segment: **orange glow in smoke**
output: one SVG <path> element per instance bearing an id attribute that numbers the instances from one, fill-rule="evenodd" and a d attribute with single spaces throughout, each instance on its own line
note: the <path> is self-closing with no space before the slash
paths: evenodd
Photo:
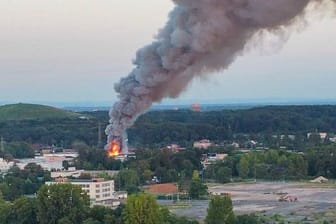
<path id="1" fill-rule="evenodd" d="M 115 157 L 119 155 L 121 150 L 120 151 L 120 146 L 118 141 L 114 140 L 110 143 L 110 147 L 108 151 L 107 150 L 108 157 Z"/>

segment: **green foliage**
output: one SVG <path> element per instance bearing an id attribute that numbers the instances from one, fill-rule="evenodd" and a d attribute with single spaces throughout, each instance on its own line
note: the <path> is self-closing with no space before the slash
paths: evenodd
<path id="1" fill-rule="evenodd" d="M 123 222 L 121 212 L 123 209 L 123 207 L 119 206 L 117 209 L 113 210 L 111 208 L 103 206 L 95 206 L 90 209 L 88 214 L 87 219 L 85 219 L 83 223 L 86 224 L 122 224 Z"/>
<path id="2" fill-rule="evenodd" d="M 78 151 L 79 155 L 79 157 L 75 160 L 74 165 L 77 169 L 94 170 L 116 170 L 120 169 L 121 165 L 121 161 L 117 160 L 115 160 L 106 156 L 106 151 L 102 149 L 93 148 L 88 146 L 85 142 L 79 141 L 77 141 L 72 144 L 72 148 Z"/>
<path id="3" fill-rule="evenodd" d="M 73 224 L 73 223 L 70 219 L 69 217 L 65 216 L 64 217 L 58 220 L 57 223 L 58 224 Z"/>
<path id="4" fill-rule="evenodd" d="M 158 224 L 162 222 L 162 217 L 159 206 L 156 201 L 155 198 L 149 195 L 143 194 L 139 194 L 137 195 L 132 195 L 128 197 L 125 210 L 124 213 L 125 220 L 125 224 Z"/>
<path id="5" fill-rule="evenodd" d="M 308 164 L 309 160 L 307 161 L 306 156 L 292 152 L 279 151 L 273 150 L 259 152 L 255 151 L 243 154 L 244 155 L 231 155 L 221 162 L 212 165 L 207 168 L 205 172 L 207 178 L 211 178 L 216 180 L 220 180 L 224 176 L 218 172 L 224 173 L 224 170 L 221 171 L 222 168 L 226 168 L 225 171 L 227 175 L 232 171 L 235 175 L 240 177 L 244 179 L 247 178 L 270 179 L 303 179 L 307 177 Z M 312 157 L 310 163 L 313 163 L 314 157 Z M 233 172 L 236 167 L 238 173 Z"/>
<path id="6" fill-rule="evenodd" d="M 329 178 L 336 178 L 336 147 L 334 146 L 318 146 L 320 147 L 315 147 L 310 149 L 306 154 L 306 155 L 308 162 L 308 168 L 307 168 L 309 177 L 310 176 L 318 176 L 322 175 Z"/>
<path id="7" fill-rule="evenodd" d="M 336 106 L 268 106 L 249 109 L 213 111 L 207 111 L 199 113 L 187 110 L 169 111 L 153 111 L 145 114 L 139 118 L 133 127 L 129 130 L 128 134 L 130 142 L 136 142 L 142 145 L 163 144 L 169 144 L 173 141 L 181 144 L 185 142 L 190 142 L 205 138 L 215 141 L 232 140 L 237 133 L 261 133 L 264 135 L 271 133 L 297 133 L 301 135 L 301 133 L 313 132 L 317 128 L 329 132 L 336 132 Z M 275 140 L 271 136 L 264 140 L 272 147 L 277 145 L 271 143 Z M 299 137 L 292 143 L 292 147 L 302 145 Z"/>
<path id="8" fill-rule="evenodd" d="M 10 157 L 10 159 L 13 158 L 30 158 L 34 157 L 35 152 L 32 146 L 32 145 L 29 144 L 25 142 L 10 142 L 12 143 L 8 143 L 4 144 L 4 151 L 0 151 L 0 157 Z"/>
<path id="9" fill-rule="evenodd" d="M 253 214 L 247 214 L 243 215 L 240 215 L 236 216 L 236 219 L 235 224 L 259 224 L 263 223 L 259 220 L 259 217 Z"/>
<path id="10" fill-rule="evenodd" d="M 0 197 L 0 223 L 9 223 L 10 217 L 10 213 L 11 209 L 10 204 L 6 202 L 2 199 Z"/>
<path id="11" fill-rule="evenodd" d="M 208 189 L 207 187 L 202 181 L 199 177 L 198 171 L 194 171 L 193 173 L 193 177 L 190 183 L 189 188 L 189 196 L 193 199 L 200 199 L 208 194 L 207 189 Z"/>
<path id="12" fill-rule="evenodd" d="M 79 186 L 68 184 L 56 184 L 48 186 L 46 185 L 42 186 L 38 192 L 37 197 L 38 204 L 37 205 L 37 218 L 40 224 L 55 224 L 61 221 L 66 224 L 69 221 L 73 223 L 81 223 L 85 218 L 89 209 L 89 199 L 87 195 L 83 192 Z"/>
<path id="13" fill-rule="evenodd" d="M 28 224 L 37 223 L 36 220 L 36 200 L 22 197 L 22 198 L 17 199 L 12 203 L 6 202 L 2 199 L 0 199 L 0 223 L 17 224 Z"/>
<path id="14" fill-rule="evenodd" d="M 69 118 L 78 117 L 82 115 L 75 113 L 48 106 L 40 105 L 29 104 L 25 104 L 19 103 L 21 104 L 14 104 L 10 105 L 0 106 L 0 121 L 19 120 L 37 119 L 39 120 L 49 118 Z"/>
<path id="15" fill-rule="evenodd" d="M 162 209 L 161 207 L 162 224 L 198 224 L 198 222 L 197 221 L 188 219 L 184 217 L 180 217 L 173 214 L 169 212 L 169 210 L 165 207 L 163 207 Z"/>
<path id="16" fill-rule="evenodd" d="M 83 223 L 84 224 L 101 224 L 103 223 L 97 220 L 92 219 L 94 218 L 88 218 L 90 219 L 86 219 Z"/>
<path id="17" fill-rule="evenodd" d="M 129 192 L 130 193 L 135 193 L 139 191 L 139 190 L 137 187 L 139 183 L 139 179 L 136 171 L 132 169 L 124 169 L 120 170 L 116 178 L 116 185 L 119 190 L 125 190 Z"/>
<path id="18" fill-rule="evenodd" d="M 255 140 L 262 142 L 272 148 L 278 147 L 278 144 L 285 145 L 290 149 L 299 149 L 306 146 L 320 145 L 321 141 L 311 138 L 307 143 L 306 132 L 313 132 L 317 129 L 329 132 L 336 132 L 336 106 L 272 106 L 240 110 L 207 111 L 198 113 L 187 110 L 171 111 L 153 111 L 142 115 L 128 132 L 130 143 L 140 146 L 165 146 L 174 142 L 187 146 L 191 146 L 193 141 L 205 138 L 215 141 L 232 140 L 242 143 L 248 140 L 244 134 L 255 133 Z M 98 145 L 97 138 L 99 122 L 103 128 L 108 122 L 108 112 L 104 111 L 81 113 L 91 119 L 80 119 L 78 114 L 68 116 L 68 112 L 63 116 L 58 116 L 65 112 L 52 108 L 53 112 L 47 113 L 39 111 L 38 107 L 33 109 L 25 108 L 25 112 L 31 110 L 34 115 L 17 116 L 15 112 L 6 112 L 6 115 L 2 115 L 0 106 L 0 118 L 14 115 L 13 120 L 0 120 L 0 134 L 7 142 L 25 141 L 33 143 L 56 144 L 67 147 L 77 140 L 83 141 L 89 145 Z M 292 133 L 296 135 L 295 141 L 288 138 L 280 139 L 275 139 L 272 134 L 282 134 L 285 133 Z M 26 117 L 31 119 L 21 120 Z"/>
<path id="19" fill-rule="evenodd" d="M 235 222 L 235 216 L 233 212 L 233 208 L 231 198 L 228 196 L 223 196 L 225 197 L 219 196 L 216 196 L 212 197 L 210 202 L 209 204 L 208 213 L 206 217 L 205 222 L 207 224 L 234 224 Z"/>
<path id="20" fill-rule="evenodd" d="M 37 223 L 36 216 L 37 208 L 36 199 L 31 199 L 24 197 L 19 197 L 21 198 L 16 199 L 11 206 L 10 222 L 12 223 L 21 224 L 28 224 Z"/>
<path id="21" fill-rule="evenodd" d="M 239 162 L 238 167 L 239 176 L 242 178 L 246 178 L 248 177 L 249 169 L 249 160 L 247 159 L 250 159 L 246 156 L 248 154 L 243 155 Z"/>
<path id="22" fill-rule="evenodd" d="M 151 181 L 152 177 L 155 176 L 158 178 L 161 183 L 173 182 L 177 182 L 181 180 L 181 178 L 186 179 L 191 179 L 193 172 L 193 170 L 197 169 L 201 166 L 200 163 L 201 151 L 197 150 L 187 150 L 182 152 L 174 153 L 168 150 L 148 149 L 140 149 L 136 151 L 136 159 L 132 159 L 128 161 L 125 164 L 129 169 L 135 171 L 138 178 L 138 184 L 145 184 Z M 179 185 L 183 188 L 185 186 Z M 118 188 L 118 183 L 116 185 Z M 118 179 L 115 180 L 118 182 Z"/>
<path id="23" fill-rule="evenodd" d="M 216 181 L 218 181 L 220 183 L 229 183 L 231 180 L 232 176 L 232 172 L 231 168 L 227 167 L 220 167 L 216 172 Z"/>
<path id="24" fill-rule="evenodd" d="M 12 201 L 21 196 L 26 195 L 35 194 L 40 187 L 45 181 L 49 181 L 51 179 L 50 172 L 43 170 L 41 166 L 34 164 L 28 164 L 22 171 L 17 167 L 13 167 L 6 176 L 0 179 L 0 191 L 2 191 L 4 198 L 9 201 Z"/>

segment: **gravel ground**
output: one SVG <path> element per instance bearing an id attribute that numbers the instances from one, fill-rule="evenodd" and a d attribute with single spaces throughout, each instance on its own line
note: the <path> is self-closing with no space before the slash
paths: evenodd
<path id="1" fill-rule="evenodd" d="M 236 214 L 243 214 L 256 212 L 260 212 L 266 215 L 280 214 L 292 221 L 296 221 L 305 219 L 312 220 L 316 220 L 319 213 L 324 213 L 334 211 L 336 211 L 336 185 L 328 184 L 295 183 L 273 182 L 258 182 L 256 183 L 226 184 L 224 185 L 213 185 L 209 186 L 209 193 L 214 194 L 229 193 L 233 199 L 234 210 Z M 206 214 L 209 201 L 205 200 L 201 201 L 191 201 L 190 206 L 184 207 L 172 206 L 170 210 L 175 214 L 188 217 L 199 220 L 204 220 Z M 298 198 L 298 202 L 278 202 L 281 193 L 287 193 Z M 159 201 L 160 204 L 173 205 L 173 203 L 169 201 Z M 333 218 L 336 220 L 336 217 L 330 217 Z"/>

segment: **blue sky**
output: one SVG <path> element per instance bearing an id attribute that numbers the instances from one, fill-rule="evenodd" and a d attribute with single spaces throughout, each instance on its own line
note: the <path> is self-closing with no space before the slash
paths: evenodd
<path id="1" fill-rule="evenodd" d="M 117 99 L 113 89 L 113 84 L 132 69 L 132 62 L 136 49 L 151 42 L 158 29 L 165 23 L 168 13 L 174 5 L 168 0 L 148 0 L 144 1 L 124 0 L 60 0 L 56 1 L 34 0 L 2 0 L 0 4 L 0 102 L 112 102 Z M 228 70 L 195 79 L 179 98 L 168 102 L 222 100 L 234 102 L 243 99 L 280 99 L 284 100 L 299 99 L 336 99 L 336 67 L 335 63 L 336 49 L 336 19 L 327 18 L 311 15 L 308 20 L 309 25 L 294 31 L 286 44 L 281 47 L 274 37 L 262 43 L 258 39 L 249 50 L 234 63 Z"/>

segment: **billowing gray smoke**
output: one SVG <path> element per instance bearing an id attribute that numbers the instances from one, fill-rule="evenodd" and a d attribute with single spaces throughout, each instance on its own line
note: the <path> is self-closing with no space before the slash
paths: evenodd
<path id="1" fill-rule="evenodd" d="M 123 145 L 123 151 L 126 152 L 125 143 L 126 139 L 125 135 L 126 129 L 132 125 L 138 116 L 148 109 L 153 103 L 161 100 L 166 97 L 176 98 L 186 87 L 193 77 L 214 71 L 226 69 L 243 50 L 248 42 L 254 35 L 263 30 L 274 31 L 282 30 L 303 19 L 309 5 L 313 5 L 320 10 L 325 8 L 319 6 L 328 1 L 328 7 L 334 6 L 335 0 L 214 0 L 174 0 L 176 6 L 170 14 L 168 23 L 159 33 L 155 41 L 151 44 L 139 50 L 136 55 L 134 70 L 126 77 L 121 79 L 114 87 L 119 96 L 119 100 L 110 111 L 110 124 L 105 131 L 108 136 L 108 143 L 116 139 Z"/>

